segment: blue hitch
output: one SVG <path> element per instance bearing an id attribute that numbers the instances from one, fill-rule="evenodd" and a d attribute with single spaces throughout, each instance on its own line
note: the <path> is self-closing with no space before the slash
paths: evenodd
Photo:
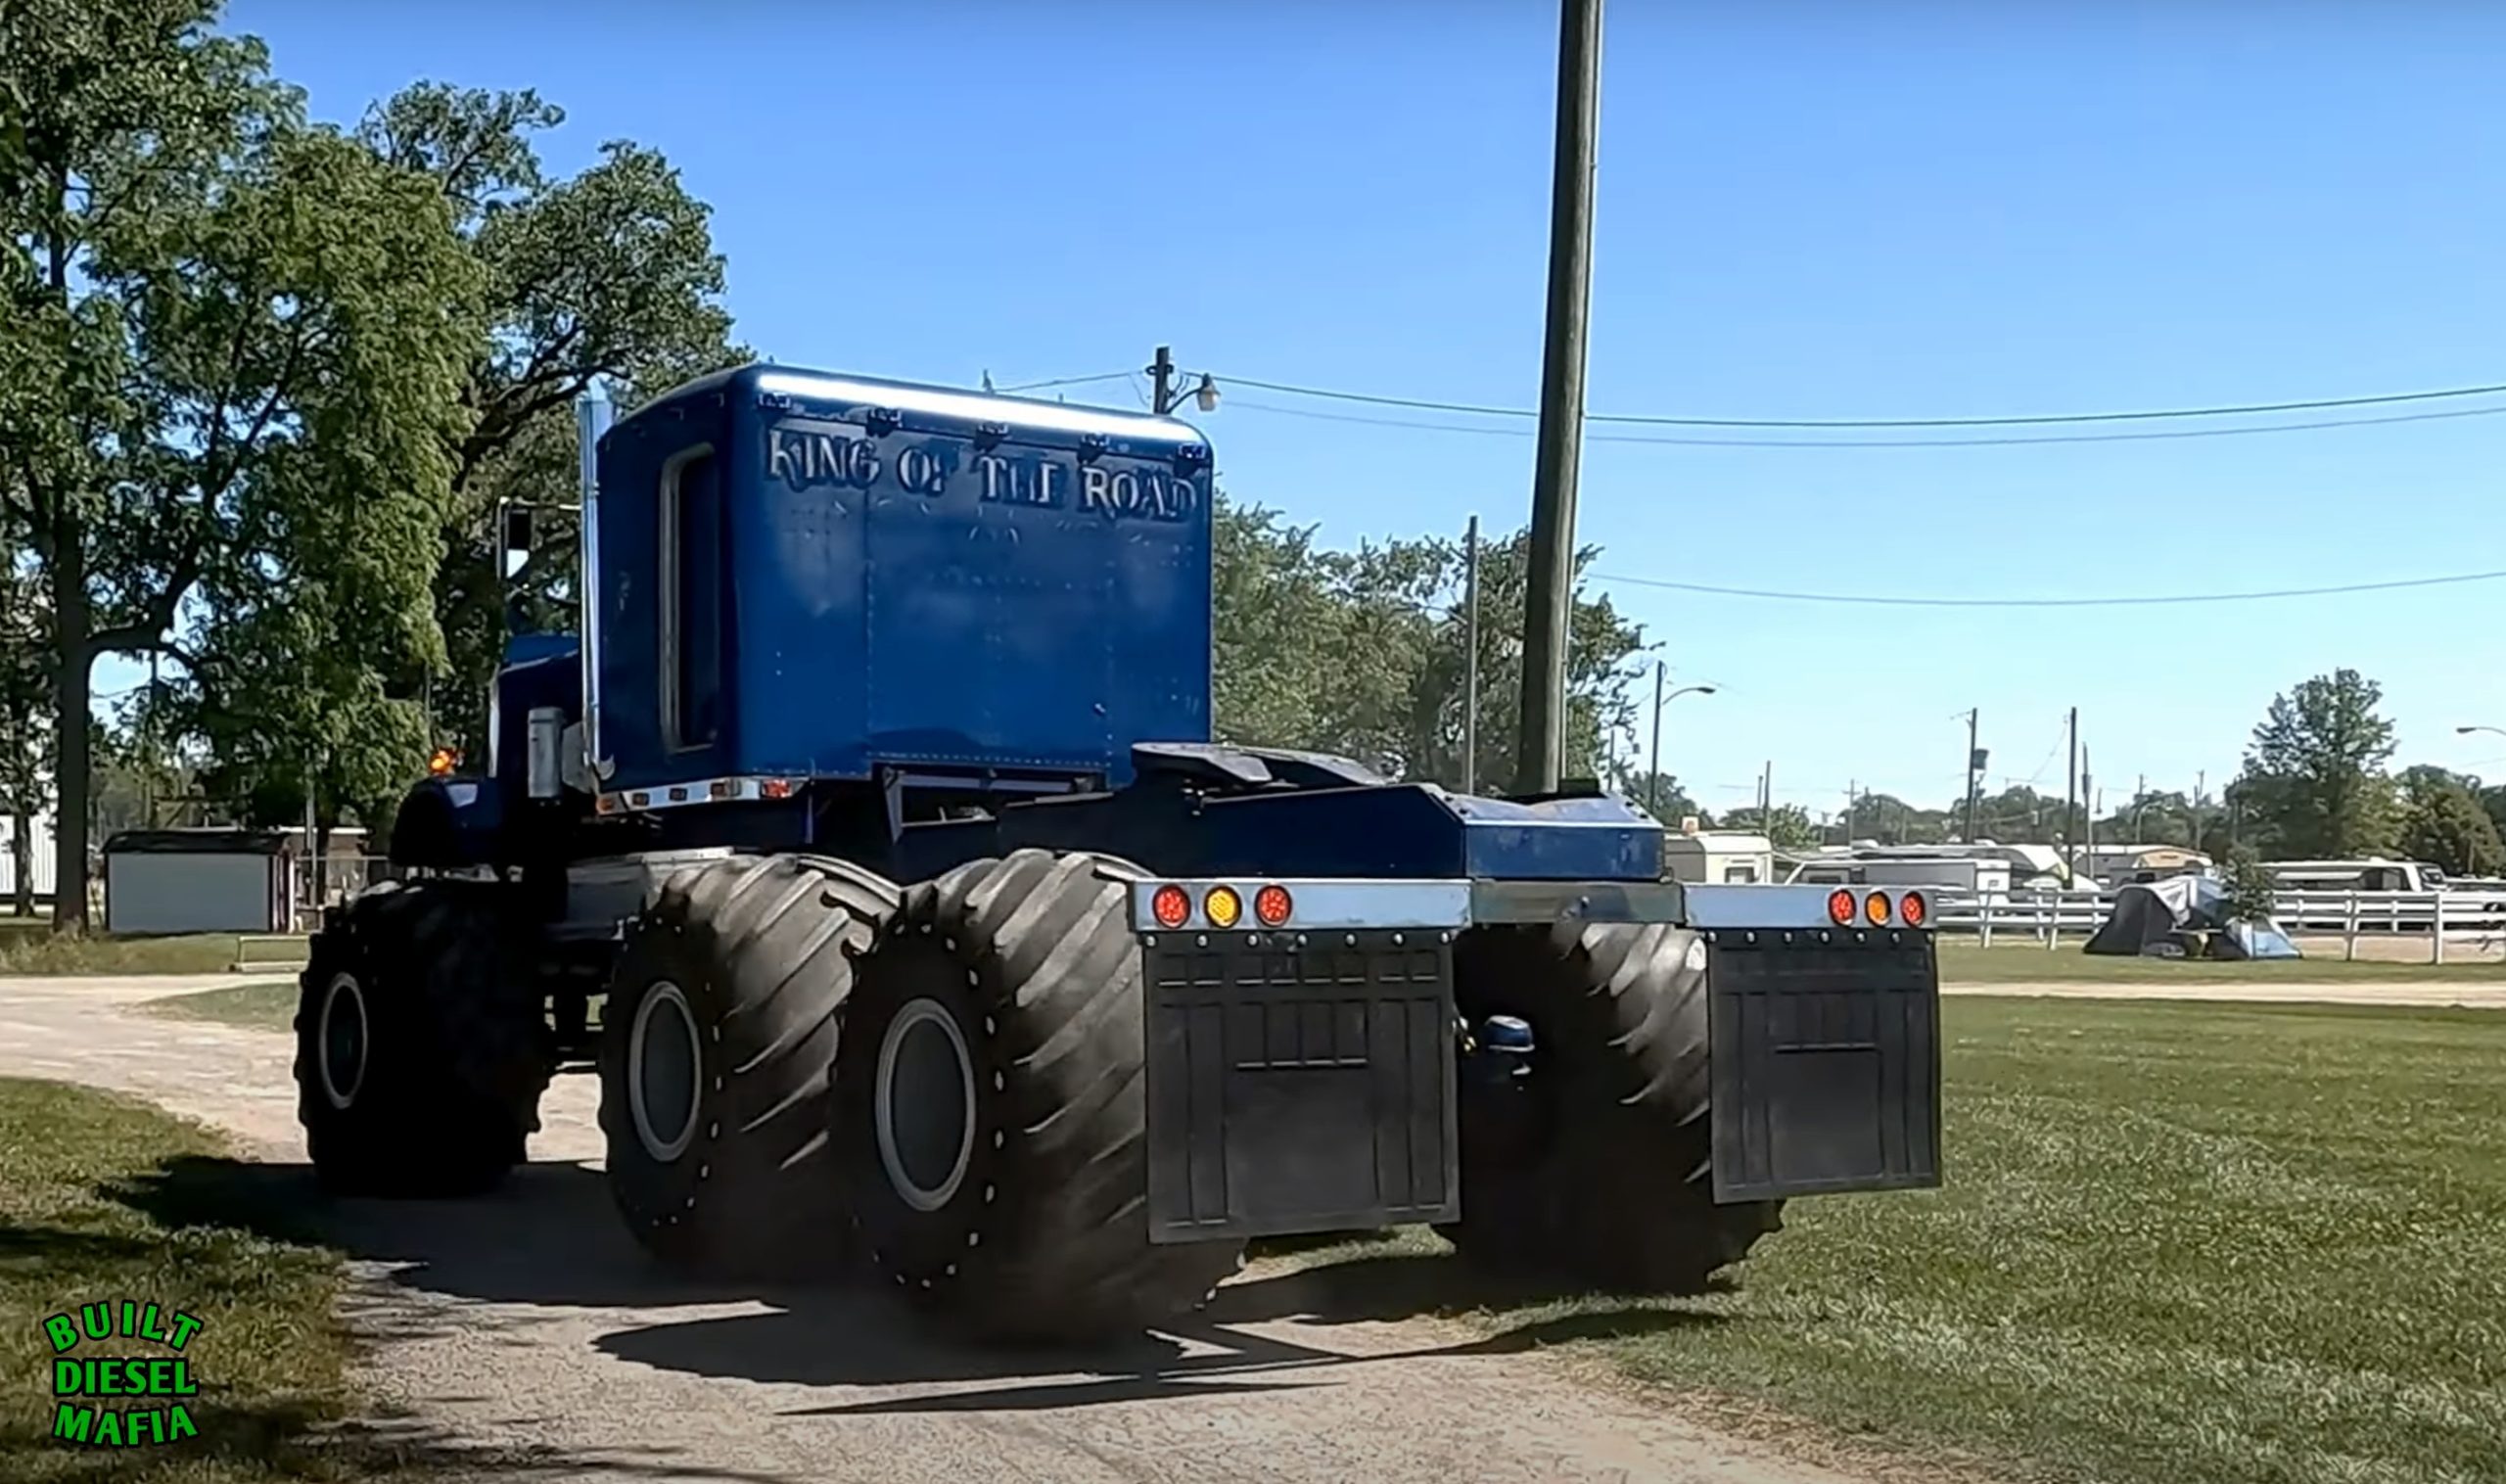
<path id="1" fill-rule="evenodd" d="M 1531 1074 L 1535 1038 L 1529 1023 L 1511 1015 L 1491 1015 L 1470 1035 L 1464 1068 L 1466 1078 L 1480 1090 L 1519 1090 Z"/>

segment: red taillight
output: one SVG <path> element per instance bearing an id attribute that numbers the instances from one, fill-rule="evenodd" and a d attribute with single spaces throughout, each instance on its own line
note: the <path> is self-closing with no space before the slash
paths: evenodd
<path id="1" fill-rule="evenodd" d="M 1158 888 L 1152 898 L 1152 914 L 1161 927 L 1171 929 L 1180 928 L 1187 921 L 1190 914 L 1190 901 L 1187 893 L 1180 885 L 1168 884 Z"/>
<path id="2" fill-rule="evenodd" d="M 1839 925 L 1849 925 L 1854 921 L 1857 911 L 1857 904 L 1854 896 L 1850 891 L 1839 889 L 1833 892 L 1828 903 L 1829 913 L 1833 921 Z"/>
<path id="3" fill-rule="evenodd" d="M 1867 897 L 1864 904 L 1865 916 L 1872 925 L 1884 925 L 1889 919 L 1891 907 L 1885 893 L 1874 892 Z"/>
<path id="4" fill-rule="evenodd" d="M 1291 915 L 1293 904 L 1290 893 L 1284 888 L 1274 884 L 1264 886 L 1258 890 L 1254 903 L 1255 914 L 1261 925 L 1276 928 L 1285 923 Z"/>
<path id="5" fill-rule="evenodd" d="M 1899 913 L 1901 921 L 1908 927 L 1923 927 L 1927 915 L 1927 905 L 1924 897 L 1920 893 L 1910 892 L 1899 899 Z"/>

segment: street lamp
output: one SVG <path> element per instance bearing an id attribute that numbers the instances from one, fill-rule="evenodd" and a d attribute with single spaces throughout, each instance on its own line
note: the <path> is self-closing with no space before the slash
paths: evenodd
<path id="1" fill-rule="evenodd" d="M 1646 801 L 1647 812 L 1658 820 L 1660 816 L 1658 794 L 1660 778 L 1660 735 L 1662 712 L 1665 705 L 1680 696 L 1693 693 L 1711 695 L 1717 688 L 1710 684 L 1694 684 L 1680 687 L 1665 693 L 1666 665 L 1657 661 L 1651 737 L 1651 753 Z"/>
<path id="2" fill-rule="evenodd" d="M 2490 733 L 2506 738 L 2506 727 L 2482 724 L 2466 724 L 2455 727 L 2457 734 L 2466 735 L 2477 733 Z"/>

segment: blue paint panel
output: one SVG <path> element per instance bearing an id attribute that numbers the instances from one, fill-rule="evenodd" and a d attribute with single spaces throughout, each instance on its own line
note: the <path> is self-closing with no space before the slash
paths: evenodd
<path id="1" fill-rule="evenodd" d="M 610 787 L 635 788 L 726 774 L 741 732 L 736 686 L 723 698 L 726 723 L 709 748 L 667 753 L 662 719 L 660 486 L 670 459 L 708 443 L 722 452 L 730 423 L 720 379 L 668 395 L 620 421 L 602 441 L 599 452 L 600 649 L 595 658 L 601 679 L 601 746 L 616 767 Z M 734 516 L 727 545 L 735 573 L 742 549 L 755 541 Z M 744 596 L 734 591 L 734 633 Z M 737 486 L 740 465 L 735 457 L 727 473 Z"/>
<path id="2" fill-rule="evenodd" d="M 497 695 L 494 778 L 504 791 L 516 798 L 527 797 L 529 713 L 535 709 L 556 707 L 570 721 L 580 719 L 580 670 L 577 647 L 569 640 L 560 648 L 536 641 L 566 636 L 519 636 L 507 651 L 547 650 L 539 657 L 512 665 L 496 676 Z"/>
<path id="3" fill-rule="evenodd" d="M 1197 434 L 1176 420 L 754 365 L 681 388 L 621 421 L 601 445 L 603 741 L 623 788 L 734 773 L 866 778 L 882 764 L 1130 777 L 1130 745 L 1142 739 L 1206 739 L 1209 722 L 1210 605 L 1209 459 Z M 723 461 L 732 635 L 719 745 L 666 757 L 658 710 L 658 480 L 669 457 L 695 442 L 713 442 Z"/>

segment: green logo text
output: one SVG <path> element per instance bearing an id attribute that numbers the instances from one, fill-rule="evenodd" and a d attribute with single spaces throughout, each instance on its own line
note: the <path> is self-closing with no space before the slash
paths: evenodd
<path id="1" fill-rule="evenodd" d="M 82 1305 L 74 1316 L 65 1311 L 42 1322 L 53 1353 L 52 1378 L 57 1407 L 53 1438 L 74 1444 L 126 1447 L 176 1442 L 199 1433 L 185 1403 L 199 1392 L 183 1350 L 203 1327 L 200 1319 L 178 1311 L 162 1318 L 158 1304 L 126 1299 Z M 137 1357 L 70 1356 L 82 1340 L 100 1343 L 116 1340 L 144 1340 L 173 1354 Z"/>

